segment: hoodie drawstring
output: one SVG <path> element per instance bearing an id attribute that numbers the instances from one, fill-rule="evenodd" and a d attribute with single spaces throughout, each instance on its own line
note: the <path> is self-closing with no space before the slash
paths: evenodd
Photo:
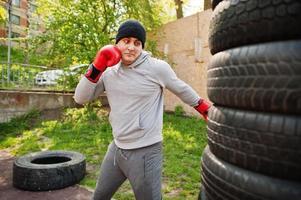
<path id="1" fill-rule="evenodd" d="M 114 167 L 116 164 L 116 155 L 118 148 L 117 150 L 117 146 L 115 149 L 114 158 Z"/>
<path id="2" fill-rule="evenodd" d="M 122 156 L 126 161 L 127 159 L 127 158 L 123 153 L 122 149 L 119 149 L 121 157 Z"/>
<path id="3" fill-rule="evenodd" d="M 128 159 L 124 154 L 123 150 L 116 146 L 114 156 L 114 167 L 116 164 L 116 159 L 117 151 L 119 151 L 122 158 L 126 160 L 128 160 Z"/>

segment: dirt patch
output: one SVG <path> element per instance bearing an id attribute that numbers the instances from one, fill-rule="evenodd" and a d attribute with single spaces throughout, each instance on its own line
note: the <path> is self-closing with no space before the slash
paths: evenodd
<path id="1" fill-rule="evenodd" d="M 1 170 L 0 179 L 0 194 L 1 200 L 42 200 L 40 199 L 47 200 L 89 200 L 92 196 L 92 192 L 84 188 L 82 188 L 77 185 L 58 190 L 49 191 L 41 192 L 37 192 L 25 191 L 14 188 L 12 184 L 12 168 L 14 160 L 14 157 L 9 154 L 6 150 L 0 150 L 0 172 Z"/>

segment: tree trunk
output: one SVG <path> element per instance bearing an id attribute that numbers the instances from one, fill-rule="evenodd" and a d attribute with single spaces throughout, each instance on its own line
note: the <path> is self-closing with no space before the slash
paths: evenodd
<path id="1" fill-rule="evenodd" d="M 183 18 L 183 10 L 182 6 L 183 2 L 182 0 L 174 0 L 176 7 L 177 20 L 178 19 Z"/>
<path id="2" fill-rule="evenodd" d="M 213 8 L 211 6 L 211 0 L 204 0 L 204 10 L 209 9 Z"/>

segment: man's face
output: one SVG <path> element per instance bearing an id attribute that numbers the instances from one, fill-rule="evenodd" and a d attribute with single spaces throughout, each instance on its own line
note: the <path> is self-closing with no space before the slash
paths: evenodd
<path id="1" fill-rule="evenodd" d="M 122 56 L 122 63 L 126 66 L 127 66 L 133 63 L 138 57 L 141 54 L 142 50 L 142 45 L 141 41 L 136 38 L 132 37 L 126 37 L 128 38 L 123 38 L 118 42 L 116 46 L 118 47 L 121 52 Z"/>

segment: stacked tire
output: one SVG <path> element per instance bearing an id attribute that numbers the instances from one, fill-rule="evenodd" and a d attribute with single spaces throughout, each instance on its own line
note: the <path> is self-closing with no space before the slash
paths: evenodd
<path id="1" fill-rule="evenodd" d="M 214 10 L 210 24 L 209 43 L 210 49 L 213 56 L 208 67 L 208 97 L 214 104 L 210 111 L 207 129 L 208 139 L 208 146 L 204 151 L 202 158 L 202 186 L 199 199 L 205 200 L 225 199 L 232 200 L 278 200 L 301 199 L 301 45 L 301 0 L 212 0 Z"/>

